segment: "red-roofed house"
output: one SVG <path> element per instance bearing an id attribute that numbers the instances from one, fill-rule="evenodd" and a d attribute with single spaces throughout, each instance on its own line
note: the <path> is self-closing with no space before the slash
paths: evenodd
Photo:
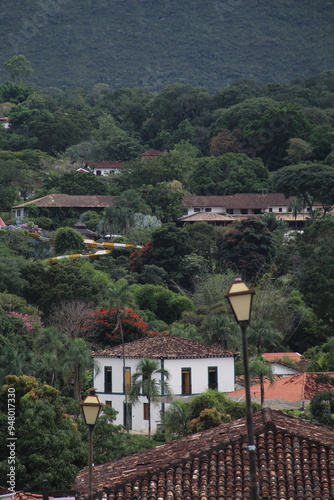
<path id="1" fill-rule="evenodd" d="M 12 211 L 15 211 L 16 223 L 18 224 L 22 223 L 23 218 L 27 217 L 29 206 L 34 206 L 38 208 L 47 208 L 51 210 L 61 208 L 75 208 L 82 209 L 82 211 L 89 210 L 97 210 L 102 211 L 102 209 L 113 204 L 114 196 L 104 195 L 78 195 L 56 194 L 52 194 L 23 203 L 12 207 Z"/>
<path id="2" fill-rule="evenodd" d="M 266 353 L 262 354 L 265 360 L 271 363 L 272 369 L 274 375 L 278 375 L 287 376 L 296 374 L 300 372 L 307 362 L 299 353 L 293 352 L 282 352 L 278 353 Z M 294 364 L 289 364 L 289 361 Z"/>
<path id="3" fill-rule="evenodd" d="M 228 196 L 185 196 L 183 202 L 184 209 L 188 213 L 179 219 L 180 223 L 196 222 L 200 220 L 216 224 L 225 225 L 229 224 L 234 221 L 241 220 L 252 215 L 259 215 L 267 213 L 274 213 L 277 218 L 287 221 L 293 227 L 302 228 L 308 215 L 308 208 L 304 208 L 301 213 L 297 214 L 296 220 L 292 213 L 287 211 L 290 201 L 294 198 L 286 198 L 282 193 L 269 193 L 265 194 L 257 193 L 241 193 Z M 320 204 L 315 203 L 313 208 L 321 208 Z M 224 216 L 224 218 L 218 219 L 217 215 Z M 202 217 L 205 213 L 205 218 Z"/>
<path id="4" fill-rule="evenodd" d="M 269 381 L 264 383 L 264 405 L 273 408 L 298 408 L 305 407 L 318 392 L 325 391 L 334 392 L 334 386 L 329 383 L 317 383 L 316 380 L 319 373 L 311 372 L 306 372 L 290 376 L 277 378 L 272 385 Z M 251 385 L 251 395 L 252 401 L 261 403 L 260 392 L 260 384 Z M 243 388 L 226 394 L 231 398 L 238 401 L 245 399 L 245 389 Z M 334 377 L 334 372 L 327 372 L 327 375 Z"/>
<path id="5" fill-rule="evenodd" d="M 151 150 L 145 152 L 141 154 L 140 153 L 140 157 L 143 159 L 150 158 L 156 158 L 164 154 L 164 153 L 160 151 L 155 149 L 151 149 Z"/>
<path id="6" fill-rule="evenodd" d="M 6 129 L 8 129 L 10 127 L 9 120 L 7 117 L 0 117 L 0 125 Z"/>
<path id="7" fill-rule="evenodd" d="M 236 353 L 212 346 L 202 344 L 191 340 L 169 335 L 152 335 L 145 338 L 125 344 L 125 372 L 123 377 L 122 345 L 94 353 L 94 358 L 97 363 L 98 369 L 94 376 L 94 385 L 103 403 L 110 405 L 119 412 L 115 424 L 124 424 L 126 414 L 124 384 L 131 385 L 131 377 L 135 373 L 138 362 L 144 357 L 157 360 L 160 368 L 167 370 L 170 375 L 168 382 L 174 395 L 177 399 L 188 398 L 192 395 L 199 394 L 210 388 L 218 389 L 221 393 L 234 390 L 235 372 L 234 364 Z M 147 399 L 141 396 L 139 404 L 130 407 L 132 415 L 132 430 L 136 432 L 147 433 L 148 429 Z M 151 406 L 151 413 L 152 433 L 156 432 L 157 426 L 161 420 L 161 413 L 168 404 L 162 393 L 160 403 L 156 406 Z"/>

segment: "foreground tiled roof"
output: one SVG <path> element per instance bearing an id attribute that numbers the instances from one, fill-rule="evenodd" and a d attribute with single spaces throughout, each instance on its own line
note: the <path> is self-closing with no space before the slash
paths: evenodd
<path id="1" fill-rule="evenodd" d="M 113 204 L 114 196 L 102 195 L 78 195 L 56 194 L 51 194 L 41 198 L 35 199 L 19 205 L 14 206 L 13 208 L 19 208 L 31 205 L 32 204 L 38 207 L 72 207 L 97 208 L 103 208 L 107 206 L 111 206 Z"/>
<path id="2" fill-rule="evenodd" d="M 250 498 L 250 480 L 245 418 L 155 447 L 119 460 L 94 467 L 93 472 L 93 491 L 98 492 L 105 491 L 111 500 L 121 499 L 152 500 L 215 500 L 246 500 Z M 334 496 L 334 430 L 311 422 L 268 409 L 264 409 L 254 415 L 254 426 L 257 460 L 257 475 L 260 497 L 264 499 L 277 500 L 332 500 Z M 74 486 L 83 495 L 87 493 L 87 468 L 78 474 Z"/>
<path id="3" fill-rule="evenodd" d="M 153 358 L 175 359 L 180 358 L 196 358 L 219 357 L 230 357 L 235 355 L 236 353 L 217 347 L 205 345 L 195 341 L 170 335 L 150 335 L 150 336 L 131 342 L 126 343 L 124 347 L 124 353 L 127 358 L 140 358 L 144 357 Z M 122 345 L 99 351 L 93 354 L 97 357 L 119 357 L 123 355 Z"/>
<path id="4" fill-rule="evenodd" d="M 311 372 L 307 372 L 285 377 L 277 378 L 273 384 L 269 382 L 265 382 L 264 389 L 265 400 L 272 400 L 277 399 L 289 402 L 310 401 L 318 392 L 325 391 L 334 392 L 334 388 L 330 383 L 320 384 L 315 381 L 319 373 Z M 260 384 L 251 385 L 251 398 L 260 399 Z M 245 393 L 245 389 L 239 389 L 239 390 L 228 393 L 228 395 L 234 398 L 239 399 L 243 398 Z M 334 377 L 334 372 L 327 372 L 327 375 Z"/>

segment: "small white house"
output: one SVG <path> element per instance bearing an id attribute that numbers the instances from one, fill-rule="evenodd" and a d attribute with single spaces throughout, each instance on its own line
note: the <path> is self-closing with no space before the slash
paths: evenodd
<path id="1" fill-rule="evenodd" d="M 92 171 L 95 175 L 100 176 L 105 176 L 114 174 L 118 174 L 126 167 L 127 163 L 119 161 L 99 161 L 101 162 L 93 161 L 89 161 L 84 163 L 82 168 L 77 171 L 84 171 L 88 172 Z"/>
<path id="2" fill-rule="evenodd" d="M 297 374 L 301 372 L 302 370 L 300 365 L 303 359 L 299 353 L 295 352 L 280 352 L 278 353 L 266 353 L 262 354 L 265 360 L 271 363 L 273 374 L 278 376 L 289 376 Z M 295 365 L 290 364 L 289 361 Z"/>
<path id="3" fill-rule="evenodd" d="M 174 399 L 189 399 L 190 396 L 202 393 L 209 388 L 217 389 L 221 392 L 233 391 L 235 387 L 235 368 L 234 364 L 236 353 L 212 346 L 205 345 L 191 340 L 169 335 L 153 335 L 124 345 L 125 370 L 123 374 L 123 354 L 121 345 L 112 348 L 97 352 L 93 355 L 97 365 L 93 383 L 102 402 L 114 408 L 118 412 L 115 424 L 125 424 L 126 413 L 125 394 L 125 383 L 129 392 L 131 385 L 131 378 L 134 373 L 139 362 L 144 357 L 157 360 L 161 369 L 167 370 L 170 376 L 168 382 L 173 394 Z M 148 434 L 149 415 L 147 397 L 141 397 L 137 405 L 129 405 L 129 413 L 131 417 L 131 428 L 133 432 Z M 161 420 L 161 413 L 167 408 L 169 403 L 162 392 L 159 404 L 151 406 L 151 418 L 152 434 L 156 431 L 157 427 Z"/>

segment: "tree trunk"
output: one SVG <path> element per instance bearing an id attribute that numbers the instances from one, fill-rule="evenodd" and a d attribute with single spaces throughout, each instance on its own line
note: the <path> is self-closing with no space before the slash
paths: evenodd
<path id="1" fill-rule="evenodd" d="M 75 400 L 80 402 L 82 398 L 81 397 L 80 377 L 79 375 L 80 371 L 80 366 L 76 366 L 74 370 L 74 384 L 73 382 L 74 388 L 74 398 Z"/>
<path id="2" fill-rule="evenodd" d="M 148 436 L 150 440 L 151 437 L 151 403 L 150 398 L 146 398 L 148 399 L 148 404 L 149 420 L 149 432 Z"/>
<path id="3" fill-rule="evenodd" d="M 260 376 L 260 380 L 261 396 L 261 404 L 263 407 L 264 399 L 264 378 L 262 374 Z"/>

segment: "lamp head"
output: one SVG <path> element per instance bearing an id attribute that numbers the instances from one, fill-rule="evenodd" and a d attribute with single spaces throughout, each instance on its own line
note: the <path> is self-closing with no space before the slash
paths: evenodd
<path id="1" fill-rule="evenodd" d="M 96 388 L 91 388 L 88 395 L 82 403 L 81 401 L 81 406 L 83 415 L 86 425 L 95 427 L 101 408 L 104 405 L 96 394 Z"/>
<path id="2" fill-rule="evenodd" d="M 245 282 L 240 278 L 235 278 L 228 292 L 225 296 L 229 301 L 237 322 L 245 321 L 249 323 L 251 315 L 251 310 L 252 302 L 255 291 L 249 288 Z"/>

